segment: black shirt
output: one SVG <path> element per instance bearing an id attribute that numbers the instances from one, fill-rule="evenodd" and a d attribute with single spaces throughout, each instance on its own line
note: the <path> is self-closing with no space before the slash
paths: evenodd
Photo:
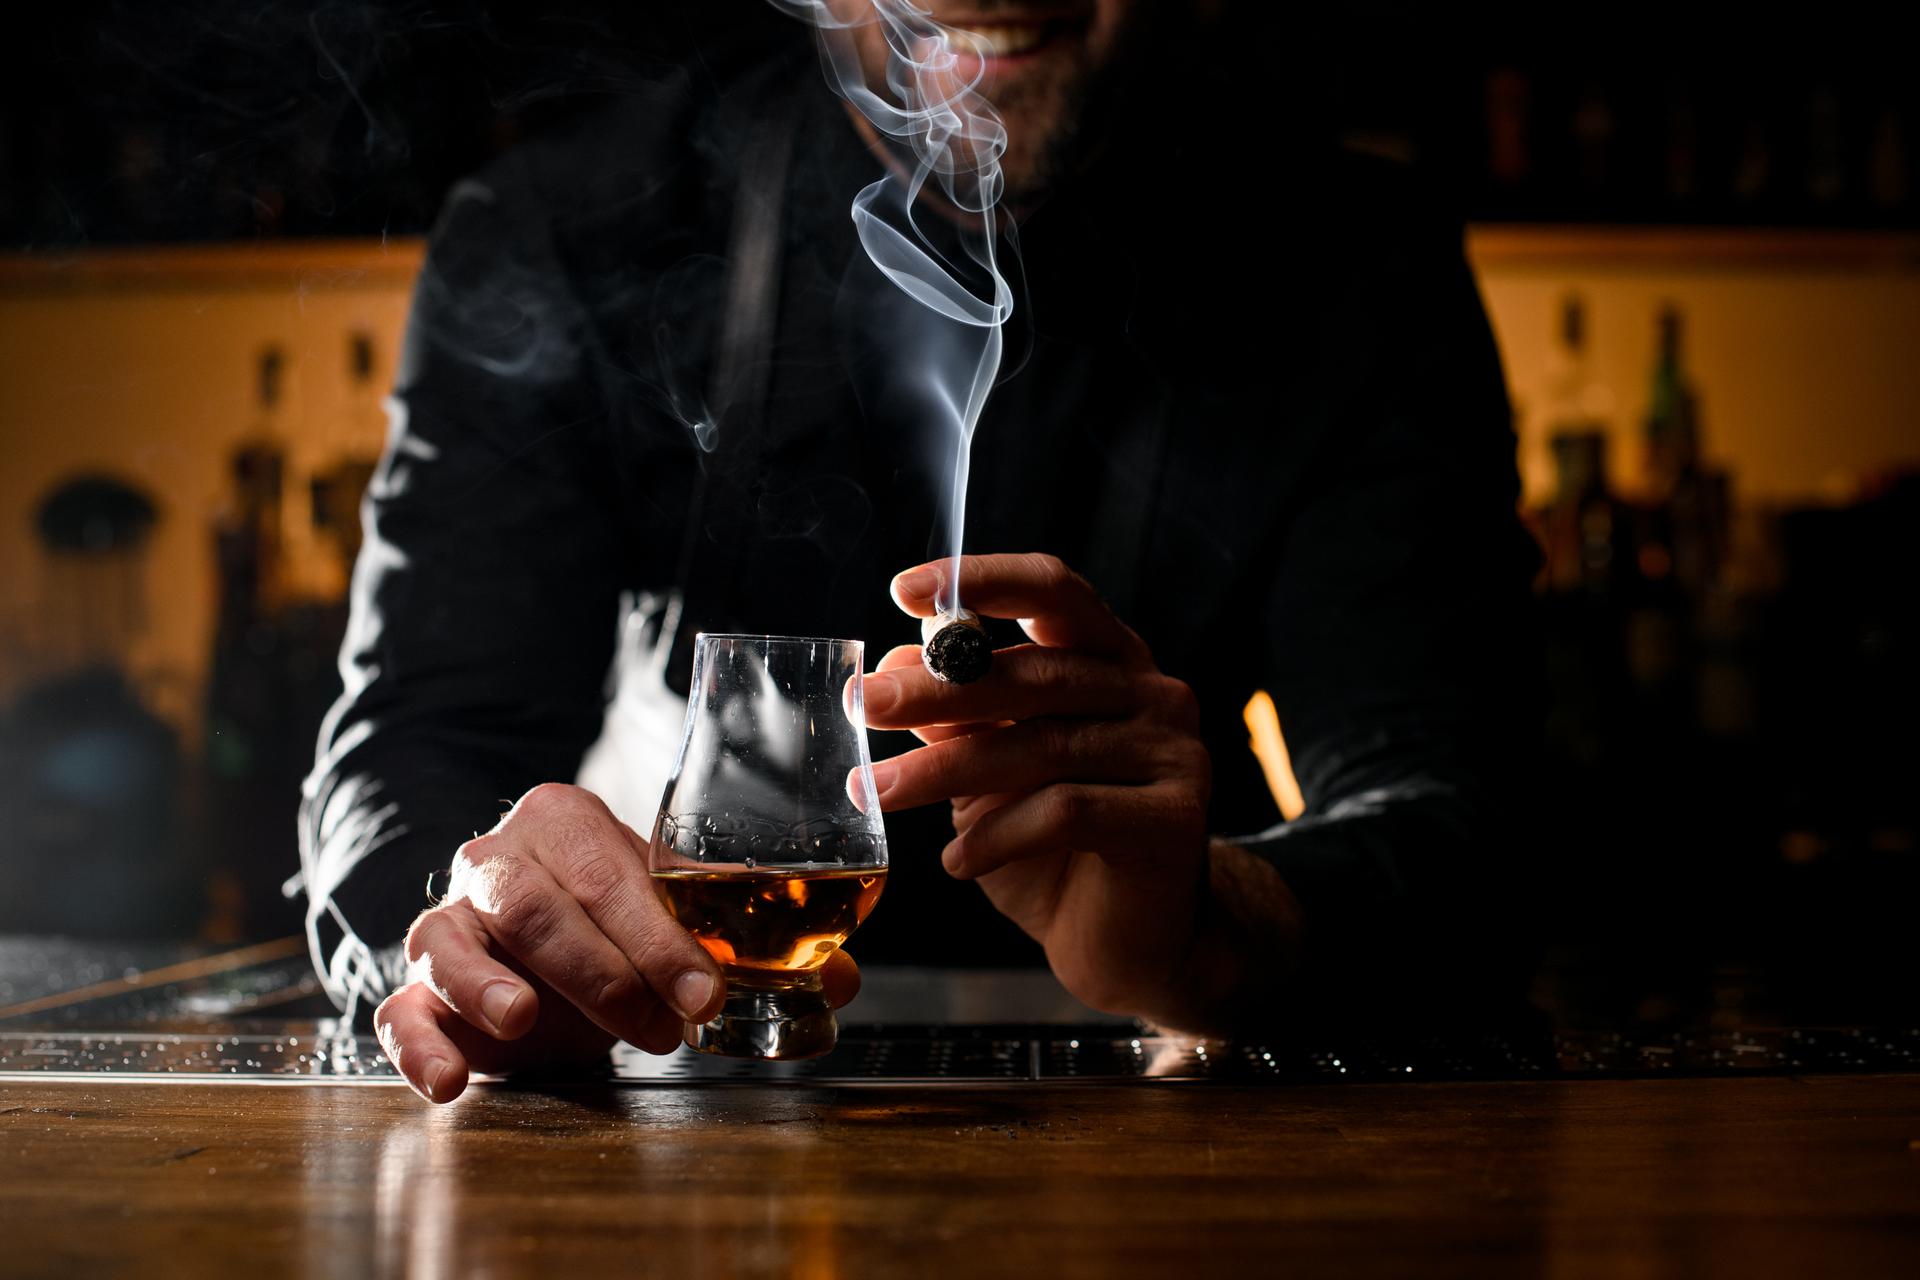
<path id="1" fill-rule="evenodd" d="M 1018 226 L 1023 274 L 1003 370 L 974 440 L 967 549 L 1054 552 L 1085 574 L 1199 700 L 1215 772 L 1212 827 L 1275 862 L 1303 901 L 1311 962 L 1302 984 L 1326 1003 L 1450 999 L 1510 984 L 1525 949 L 1510 927 L 1523 877 L 1515 836 L 1533 673 L 1526 609 L 1533 547 L 1516 520 L 1512 433 L 1497 356 L 1452 224 L 1399 167 L 1306 145 L 1263 155 L 1254 175 L 1202 133 L 1166 134 L 1148 166 L 1133 152 L 1073 181 Z M 303 852 L 314 955 L 337 999 L 378 995 L 399 977 L 393 947 L 422 905 L 426 876 L 533 784 L 573 778 L 600 725 L 622 592 L 680 593 L 685 611 L 668 674 L 683 693 L 695 630 L 849 636 L 867 640 L 870 660 L 918 633 L 886 596 L 890 575 L 939 551 L 928 544 L 947 458 L 889 395 L 888 311 L 901 297 L 864 259 L 847 212 L 853 194 L 881 171 L 809 58 L 795 56 L 718 83 L 679 78 L 513 153 L 450 195 L 417 285 L 386 455 L 370 493 L 343 665 L 348 690 L 326 724 L 303 806 Z M 886 897 L 852 947 L 866 962 L 1040 963 L 1039 951 L 936 861 L 952 829 L 939 806 L 887 818 L 893 865 Z M 1283 826 L 1249 746 L 1241 710 L 1257 688 L 1275 698 L 1308 813 Z M 915 745 L 905 735 L 875 734 L 876 758 Z"/>

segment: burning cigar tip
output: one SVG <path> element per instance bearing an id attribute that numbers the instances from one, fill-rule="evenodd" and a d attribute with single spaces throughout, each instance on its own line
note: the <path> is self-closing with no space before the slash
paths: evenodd
<path id="1" fill-rule="evenodd" d="M 987 674 L 992 664 L 992 648 L 979 617 L 968 610 L 961 609 L 955 612 L 932 615 L 922 621 L 923 661 L 933 675 L 949 683 L 962 684 L 977 680 Z"/>

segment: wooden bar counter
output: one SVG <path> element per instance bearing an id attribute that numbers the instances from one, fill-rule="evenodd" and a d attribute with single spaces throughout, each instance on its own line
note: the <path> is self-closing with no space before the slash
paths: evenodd
<path id="1" fill-rule="evenodd" d="M 1336 1058 L 1327 1078 L 1251 1078 L 1266 1056 L 1214 1078 L 1068 1078 L 1080 1040 L 993 1040 L 956 1079 L 846 1081 L 792 1078 L 592 1077 L 476 1084 L 455 1104 L 434 1109 L 378 1071 L 326 1061 L 341 1077 L 244 1075 L 276 1049 L 306 1072 L 326 1058 L 318 1042 L 187 1035 L 25 1032 L 0 1019 L 0 1275 L 285 1275 L 1052 1276 L 1920 1276 L 1920 1073 L 1878 1070 L 1839 1041 L 1840 1070 L 1793 1073 L 1788 1057 L 1758 1073 L 1655 1076 L 1543 1068 L 1548 1078 L 1347 1081 Z M 214 1073 L 167 1081 L 148 1070 L 164 1052 Z M 1156 1053 L 1115 1028 L 1117 1055 Z"/>
<path id="2" fill-rule="evenodd" d="M 965 1275 L 1300 1274 L 1304 1275 L 1920 1275 L 1920 1076 L 1222 1087 L 1168 1083 L 959 1086 L 602 1086 L 550 1091 L 483 1085 L 449 1108 L 432 1109 L 399 1087 L 19 1084 L 0 1086 L 0 1217 L 6 1274 L 386 1274 Z"/>

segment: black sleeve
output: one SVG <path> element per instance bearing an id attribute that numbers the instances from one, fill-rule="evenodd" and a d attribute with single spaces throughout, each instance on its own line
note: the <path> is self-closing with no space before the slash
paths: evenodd
<path id="1" fill-rule="evenodd" d="M 544 780 L 571 781 L 601 722 L 604 684 L 615 637 L 621 551 L 608 459 L 608 418 L 588 353 L 589 331 L 554 251 L 548 218 L 510 160 L 486 179 L 464 182 L 449 196 L 417 283 L 390 412 L 389 443 L 362 510 L 367 536 L 353 577 L 350 628 L 339 660 L 346 690 L 325 721 L 301 806 L 301 842 L 310 946 L 329 994 L 346 1009 L 384 995 L 401 971 L 397 944 L 424 903 L 427 874 L 447 866 L 457 844 L 491 827 L 505 802 Z"/>
<path id="2" fill-rule="evenodd" d="M 1532 792 L 1524 771 L 1535 736 L 1537 678 L 1530 586 L 1537 553 L 1516 514 L 1514 439 L 1498 358 L 1455 225 L 1369 246 L 1366 275 L 1328 318 L 1340 409 L 1308 476 L 1307 497 L 1284 529 L 1266 603 L 1267 676 L 1306 803 L 1302 818 L 1237 842 L 1279 867 L 1303 905 L 1307 971 L 1298 991 L 1324 1015 L 1453 1013 L 1511 995 L 1531 962 L 1518 813 Z"/>

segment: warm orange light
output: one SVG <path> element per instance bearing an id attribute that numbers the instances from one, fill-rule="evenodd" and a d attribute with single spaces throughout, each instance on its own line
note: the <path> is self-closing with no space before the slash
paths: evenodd
<path id="1" fill-rule="evenodd" d="M 1276 706 L 1267 692 L 1257 691 L 1245 707 L 1243 717 L 1251 737 L 1251 748 L 1259 760 L 1270 789 L 1283 816 L 1290 821 L 1300 817 L 1305 808 L 1303 796 L 1292 769 L 1288 750 L 1283 736 Z"/>
<path id="2" fill-rule="evenodd" d="M 771 967 L 789 970 L 808 970 L 820 968 L 839 945 L 839 937 L 830 935 L 808 934 L 800 936 L 788 957 Z"/>

